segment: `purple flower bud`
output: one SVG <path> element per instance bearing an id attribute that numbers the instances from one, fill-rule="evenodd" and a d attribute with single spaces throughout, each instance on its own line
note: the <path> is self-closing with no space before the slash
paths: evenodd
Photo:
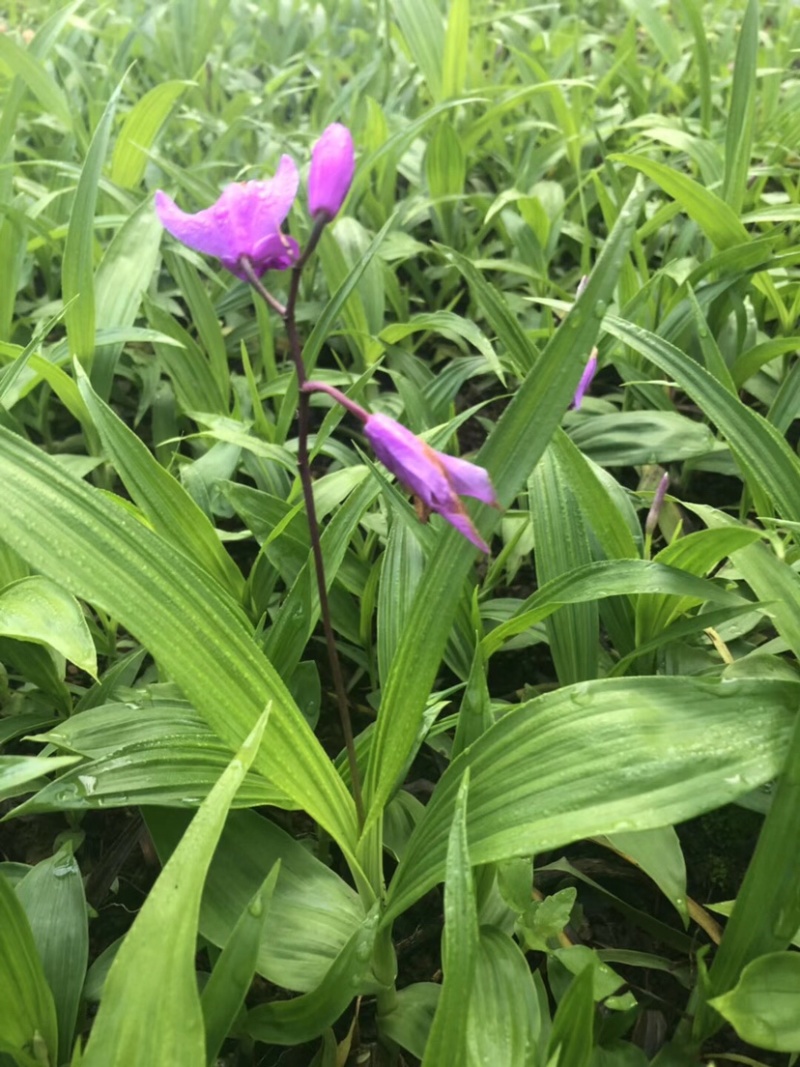
<path id="1" fill-rule="evenodd" d="M 645 525 L 645 531 L 648 536 L 652 536 L 658 521 L 668 487 L 670 483 L 670 476 L 666 471 L 663 475 L 655 492 L 652 503 L 647 515 Z"/>
<path id="2" fill-rule="evenodd" d="M 580 409 L 584 395 L 590 386 L 597 370 L 598 358 L 597 349 L 594 347 L 581 377 L 574 395 L 572 407 L 576 410 Z"/>
<path id="3" fill-rule="evenodd" d="M 364 428 L 366 437 L 379 460 L 419 499 L 424 513 L 437 512 L 482 551 L 488 554 L 490 549 L 473 524 L 460 499 L 460 495 L 473 497 L 495 507 L 499 506 L 487 471 L 479 466 L 435 450 L 395 420 L 383 414 L 372 414 L 367 417 Z"/>
<path id="4" fill-rule="evenodd" d="M 239 264 L 243 256 L 249 259 L 255 272 L 259 277 L 269 269 L 283 270 L 292 266 L 299 257 L 299 248 L 294 239 L 282 233 L 281 228 L 295 198 L 298 184 L 298 171 L 292 159 L 284 154 L 273 178 L 265 181 L 250 181 L 228 185 L 214 205 L 195 214 L 182 212 L 168 195 L 159 190 L 155 197 L 156 211 L 163 226 L 179 241 L 198 252 L 217 257 L 225 268 L 244 280 L 248 280 Z"/>
<path id="5" fill-rule="evenodd" d="M 310 214 L 314 217 L 323 214 L 331 219 L 338 213 L 349 191 L 354 172 L 354 147 L 351 133 L 345 126 L 335 123 L 326 128 L 312 149 L 312 156 L 308 182 L 308 203 Z"/>

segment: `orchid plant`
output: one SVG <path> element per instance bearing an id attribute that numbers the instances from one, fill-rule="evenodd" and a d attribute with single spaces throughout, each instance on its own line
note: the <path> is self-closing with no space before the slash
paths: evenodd
<path id="1" fill-rule="evenodd" d="M 699 9 L 563 12 L 459 0 L 353 4 L 124 1 L 46 11 L 33 37 L 0 25 L 0 487 L 0 1067 L 273 1067 L 282 1062 L 320 1067 L 677 1067 L 725 1057 L 760 1064 L 764 1057 L 719 1031 L 791 1056 L 800 1015 L 798 860 L 799 462 L 790 441 L 797 398 L 794 137 L 791 4 L 779 0 L 764 22 L 755 0 L 716 7 L 708 39 Z M 726 891 L 701 897 L 693 822 L 714 809 L 762 830 Z M 50 6 L 35 0 L 10 6 L 12 24 Z M 249 169 L 276 142 L 271 177 Z M 660 117 L 689 134 L 654 136 Z M 248 180 L 217 187 L 235 165 Z"/>
<path id="2" fill-rule="evenodd" d="M 314 226 L 303 251 L 295 239 L 281 230 L 297 194 L 299 177 L 293 159 L 283 156 L 272 179 L 228 185 L 214 205 L 194 214 L 186 214 L 161 189 L 155 193 L 155 204 L 159 219 L 172 236 L 194 250 L 218 258 L 225 268 L 249 283 L 270 308 L 277 312 L 285 323 L 299 391 L 298 422 L 298 464 L 309 526 L 322 619 L 359 818 L 364 823 L 362 788 L 346 694 L 332 625 L 308 451 L 310 393 L 325 392 L 362 422 L 366 439 L 381 462 L 414 495 L 420 520 L 427 521 L 431 511 L 439 514 L 484 553 L 491 551 L 461 502 L 462 494 L 499 507 L 489 475 L 482 467 L 435 450 L 385 413 L 370 414 L 335 388 L 308 379 L 296 319 L 296 304 L 302 272 L 314 252 L 325 227 L 336 217 L 345 201 L 354 176 L 355 160 L 351 131 L 337 122 L 327 127 L 313 147 L 308 182 L 308 209 Z M 292 271 L 288 301 L 282 305 L 260 280 L 268 270 Z"/>

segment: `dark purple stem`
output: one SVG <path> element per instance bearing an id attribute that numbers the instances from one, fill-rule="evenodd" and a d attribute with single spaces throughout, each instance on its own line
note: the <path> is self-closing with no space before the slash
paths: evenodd
<path id="1" fill-rule="evenodd" d="M 323 392 L 330 396 L 349 412 L 359 419 L 362 423 L 366 423 L 369 416 L 368 412 L 360 405 L 348 397 L 338 389 L 324 382 L 311 380 L 307 380 L 301 388 L 305 393 Z"/>
<path id="2" fill-rule="evenodd" d="M 356 758 L 354 739 L 348 699 L 332 626 L 319 527 L 315 505 L 308 447 L 310 417 L 310 397 L 307 387 L 308 383 L 295 312 L 303 268 L 316 247 L 328 220 L 327 216 L 317 216 L 308 243 L 292 270 L 288 297 L 285 309 L 272 298 L 256 274 L 251 261 L 246 257 L 240 258 L 239 265 L 253 288 L 273 309 L 283 308 L 280 312 L 286 327 L 290 354 L 295 367 L 299 389 L 298 412 L 298 467 L 307 515 L 316 576 L 321 616 L 350 772 L 354 799 L 360 827 L 364 825 L 365 817 L 360 775 Z"/>

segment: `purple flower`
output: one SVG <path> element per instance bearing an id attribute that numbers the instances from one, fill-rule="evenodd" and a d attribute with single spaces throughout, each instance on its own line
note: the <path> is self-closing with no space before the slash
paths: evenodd
<path id="1" fill-rule="evenodd" d="M 313 218 L 323 213 L 330 220 L 338 213 L 348 193 L 354 175 L 354 147 L 351 133 L 345 126 L 335 123 L 327 127 L 313 147 L 308 183 L 308 207 Z"/>
<path id="2" fill-rule="evenodd" d="M 179 209 L 172 199 L 160 190 L 155 195 L 155 206 L 162 225 L 178 240 L 200 253 L 217 257 L 224 267 L 243 280 L 248 280 L 238 263 L 242 257 L 248 257 L 258 277 L 270 269 L 284 270 L 293 265 L 299 257 L 299 248 L 295 240 L 281 232 L 281 225 L 288 214 L 297 192 L 298 174 L 295 164 L 289 156 L 283 155 L 273 178 L 265 181 L 250 181 L 228 185 L 214 205 L 195 214 L 188 214 Z"/>
<path id="3" fill-rule="evenodd" d="M 598 358 L 598 353 L 595 347 L 591 353 L 574 395 L 572 407 L 576 410 L 580 409 L 584 395 L 590 386 L 597 370 Z"/>
<path id="4" fill-rule="evenodd" d="M 490 549 L 473 524 L 460 499 L 460 495 L 473 497 L 487 504 L 499 506 L 487 470 L 464 460 L 436 451 L 398 422 L 382 413 L 367 416 L 364 427 L 366 437 L 378 458 L 419 500 L 418 513 L 425 522 L 430 512 L 437 512 L 482 551 L 488 554 Z"/>

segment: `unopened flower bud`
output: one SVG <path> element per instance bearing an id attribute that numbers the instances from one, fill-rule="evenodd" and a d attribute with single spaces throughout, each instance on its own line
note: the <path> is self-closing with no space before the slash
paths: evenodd
<path id="1" fill-rule="evenodd" d="M 310 214 L 314 217 L 323 214 L 331 219 L 338 213 L 349 191 L 354 172 L 354 149 L 352 135 L 345 126 L 335 123 L 326 128 L 313 148 L 308 183 L 308 203 Z"/>
<path id="2" fill-rule="evenodd" d="M 647 515 L 645 525 L 645 532 L 647 536 L 651 537 L 655 530 L 663 504 L 666 493 L 670 483 L 670 476 L 666 471 L 663 475 L 655 492 L 652 503 Z"/>

